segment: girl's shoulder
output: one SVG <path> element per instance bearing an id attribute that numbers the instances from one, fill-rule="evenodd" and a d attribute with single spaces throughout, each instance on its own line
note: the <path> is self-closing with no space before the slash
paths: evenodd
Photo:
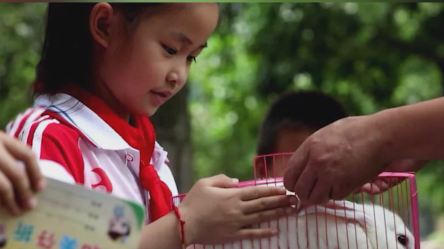
<path id="1" fill-rule="evenodd" d="M 32 108 L 27 108 L 27 109 L 20 113 L 6 125 L 6 130 L 5 128 L 6 133 L 14 137 L 18 137 L 18 136 L 21 131 L 26 125 L 31 123 L 37 120 L 45 110 L 45 107 L 30 107 Z"/>
<path id="2" fill-rule="evenodd" d="M 36 137 L 40 140 L 51 139 L 67 141 L 79 139 L 79 132 L 63 122 L 61 117 L 55 117 L 58 115 L 47 111 L 45 106 L 34 106 L 20 113 L 6 125 L 6 133 L 17 138 L 28 145 L 32 146 Z"/>
<path id="3" fill-rule="evenodd" d="M 25 125 L 22 129 L 18 136 L 18 139 L 30 146 L 40 160 L 50 160 L 67 167 L 71 165 L 81 164 L 82 158 L 82 152 L 79 147 L 79 141 L 82 137 L 81 133 L 74 128 L 68 125 L 60 119 L 55 117 L 55 114 L 51 114 L 47 111 L 43 111 L 38 119 Z"/>
<path id="4" fill-rule="evenodd" d="M 23 125 L 20 129 L 16 131 L 17 138 L 31 147 L 31 148 L 38 158 L 40 167 L 44 175 L 61 180 L 72 179 L 67 182 L 72 182 L 83 183 L 83 159 L 82 152 L 79 146 L 79 141 L 82 137 L 80 132 L 64 122 L 62 118 L 57 118 L 57 114 L 49 112 L 43 108 L 34 108 L 29 111 L 34 114 L 40 114 L 35 118 L 17 118 L 16 120 Z"/>

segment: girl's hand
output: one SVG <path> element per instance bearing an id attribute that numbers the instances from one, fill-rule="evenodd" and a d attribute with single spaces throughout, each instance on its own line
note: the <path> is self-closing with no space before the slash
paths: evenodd
<path id="1" fill-rule="evenodd" d="M 219 175 L 209 178 L 203 179 L 197 182 L 184 199 L 179 208 L 185 223 L 185 239 L 187 245 L 194 244 L 215 244 L 236 241 L 236 240 L 269 237 L 278 233 L 277 229 L 261 228 L 251 228 L 252 225 L 282 217 L 296 211 L 290 206 L 298 203 L 294 196 L 286 196 L 286 190 L 282 187 L 268 187 L 262 186 L 243 188 L 235 188 L 238 182 L 224 175 Z"/>
<path id="2" fill-rule="evenodd" d="M 13 215 L 17 215 L 21 213 L 22 209 L 30 209 L 35 207 L 37 202 L 33 191 L 41 191 L 44 187 L 44 179 L 39 169 L 39 167 L 32 151 L 28 146 L 0 131 L 0 199 L 1 205 L 9 211 Z M 20 161 L 24 163 L 25 167 L 21 167 L 19 163 Z"/>

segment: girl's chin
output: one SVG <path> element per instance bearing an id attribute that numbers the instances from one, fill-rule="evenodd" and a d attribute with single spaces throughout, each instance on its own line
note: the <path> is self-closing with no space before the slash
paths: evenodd
<path id="1" fill-rule="evenodd" d="M 149 100 L 144 99 L 144 100 L 137 103 L 131 103 L 131 105 L 127 105 L 127 106 L 131 106 L 131 108 L 128 108 L 133 114 L 140 115 L 148 117 L 150 117 L 155 114 L 160 106 L 153 105 Z"/>
<path id="2" fill-rule="evenodd" d="M 146 108 L 139 113 L 141 115 L 149 117 L 153 116 L 157 111 L 158 109 L 158 107 L 157 107 L 150 106 Z"/>

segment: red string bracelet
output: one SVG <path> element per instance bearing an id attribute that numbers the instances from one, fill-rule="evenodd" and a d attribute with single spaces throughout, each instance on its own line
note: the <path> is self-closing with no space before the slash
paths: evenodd
<path id="1" fill-rule="evenodd" d="M 187 248 L 185 247 L 185 243 L 184 226 L 185 222 L 181 217 L 181 215 L 179 211 L 178 206 L 177 208 L 174 204 L 174 209 L 176 216 L 179 220 L 180 221 L 181 235 L 181 239 L 182 249 L 183 249 Z"/>

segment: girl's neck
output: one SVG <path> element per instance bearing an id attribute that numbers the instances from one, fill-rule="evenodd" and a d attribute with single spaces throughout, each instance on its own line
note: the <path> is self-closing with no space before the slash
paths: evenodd
<path id="1" fill-rule="evenodd" d="M 128 123 L 130 123 L 130 111 L 126 108 L 114 97 L 112 93 L 108 88 L 98 72 L 101 72 L 102 68 L 101 68 L 99 63 L 101 59 L 96 58 L 103 58 L 103 50 L 101 46 L 100 47 L 95 41 L 93 44 L 93 48 L 94 54 L 93 52 L 92 72 L 97 72 L 92 74 L 92 86 L 89 90 L 90 92 L 100 98 L 120 117 Z"/>
<path id="2" fill-rule="evenodd" d="M 130 118 L 131 116 L 129 111 L 115 98 L 106 86 L 105 84 L 99 83 L 98 84 L 94 84 L 94 86 L 91 90 L 92 93 L 102 99 L 111 109 L 115 111 L 117 115 L 123 119 L 128 123 L 130 123 Z"/>

